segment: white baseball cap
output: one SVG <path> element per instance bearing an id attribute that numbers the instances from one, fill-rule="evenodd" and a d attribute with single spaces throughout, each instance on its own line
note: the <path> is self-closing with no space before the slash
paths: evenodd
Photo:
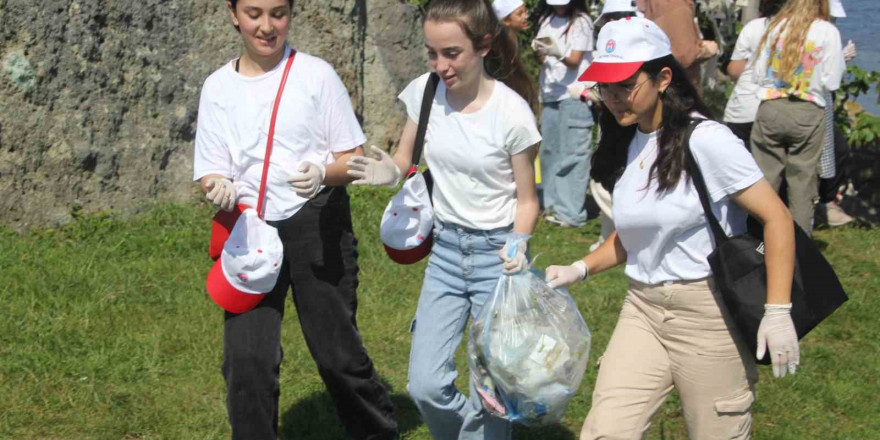
<path id="1" fill-rule="evenodd" d="M 637 12 L 636 0 L 605 0 L 600 16 L 611 13 L 622 12 Z"/>
<path id="2" fill-rule="evenodd" d="M 842 0 L 830 0 L 829 4 L 830 14 L 831 17 L 839 18 L 843 18 L 847 17 L 846 13 L 842 4 Z"/>
<path id="3" fill-rule="evenodd" d="M 521 6 L 525 5 L 522 0 L 495 0 L 491 3 L 496 16 L 500 20 L 502 20 L 508 16 Z"/>
<path id="4" fill-rule="evenodd" d="M 672 54 L 670 41 L 666 34 L 653 22 L 647 19 L 638 17 L 628 17 L 623 19 L 610 22 L 603 27 L 598 35 L 596 56 L 585 72 L 579 77 L 578 81 L 592 81 L 600 83 L 615 83 L 625 80 L 637 72 L 640 67 L 646 62 Z"/>
<path id="5" fill-rule="evenodd" d="M 568 5 L 570 2 L 570 0 L 546 0 L 547 5 L 556 6 Z"/>
<path id="6" fill-rule="evenodd" d="M 212 300 L 225 310 L 234 313 L 243 313 L 253 308 L 274 288 L 281 269 L 284 253 L 277 229 L 269 225 L 259 217 L 255 209 L 249 208 L 244 210 L 238 218 L 233 229 L 225 243 L 219 260 L 215 262 L 207 277 L 206 288 Z"/>
<path id="7" fill-rule="evenodd" d="M 416 173 L 406 181 L 402 188 L 392 199 L 386 208 L 380 226 L 380 238 L 384 245 L 386 252 L 392 260 L 400 264 L 411 264 L 419 261 L 430 253 L 432 241 L 433 217 L 433 209 L 424 176 L 420 173 Z"/>

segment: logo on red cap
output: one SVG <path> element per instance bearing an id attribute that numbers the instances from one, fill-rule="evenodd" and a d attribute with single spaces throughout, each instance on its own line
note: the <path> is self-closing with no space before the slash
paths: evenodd
<path id="1" fill-rule="evenodd" d="M 607 42 L 606 47 L 605 49 L 607 53 L 611 53 L 615 51 L 616 45 L 615 41 L 612 39 Z"/>

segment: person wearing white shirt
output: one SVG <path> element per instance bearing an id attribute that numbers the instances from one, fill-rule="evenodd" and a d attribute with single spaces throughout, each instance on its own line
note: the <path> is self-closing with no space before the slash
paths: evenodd
<path id="1" fill-rule="evenodd" d="M 569 266 L 548 266 L 545 277 L 553 288 L 581 281 L 622 263 L 630 285 L 617 324 L 600 362 L 591 408 L 581 432 L 580 440 L 641 438 L 656 411 L 673 388 L 677 389 L 690 439 L 749 439 L 757 369 L 754 356 L 745 347 L 716 288 L 707 257 L 714 250 L 712 234 L 684 159 L 689 148 L 706 182 L 711 208 L 727 234 L 744 233 L 748 214 L 763 223 L 767 272 L 766 304 L 757 342 L 759 359 L 769 352 L 776 377 L 795 372 L 799 359 L 798 340 L 790 314 L 794 256 L 794 231 L 791 216 L 739 139 L 720 123 L 704 120 L 693 132 L 688 144 L 683 139 L 693 120 L 709 114 L 681 65 L 674 58 L 668 36 L 652 21 L 636 17 L 608 23 L 598 35 L 600 52 L 580 80 L 598 82 L 595 89 L 603 104 L 599 123 L 603 134 L 596 151 L 592 177 L 612 192 L 612 206 L 616 229 L 600 247 Z"/>
<path id="2" fill-rule="evenodd" d="M 829 9 L 827 0 L 789 0 L 769 22 L 759 44 L 755 63 L 754 78 L 759 87 L 758 92 L 761 102 L 751 134 L 751 151 L 773 189 L 779 190 L 784 179 L 787 185 L 788 202 L 793 216 L 800 227 L 809 234 L 812 230 L 814 203 L 818 196 L 818 166 L 824 139 L 824 108 L 829 104 L 827 94 L 839 88 L 845 66 L 839 30 L 829 22 Z"/>
<path id="3" fill-rule="evenodd" d="M 506 440 L 511 438 L 511 423 L 485 412 L 473 384 L 467 397 L 455 387 L 456 372 L 454 357 L 470 319 L 478 317 L 502 274 L 512 274 L 528 269 L 527 242 L 522 240 L 508 253 L 507 239 L 530 236 L 537 221 L 538 207 L 532 154 L 541 140 L 532 111 L 524 98 L 529 93 L 504 84 L 514 72 L 489 70 L 488 59 L 517 57 L 517 46 L 511 45 L 488 0 L 433 0 L 427 5 L 423 27 L 430 66 L 439 79 L 425 134 L 424 157 L 433 180 L 434 231 L 432 245 L 413 325 L 407 388 L 434 440 Z M 380 158 L 356 157 L 350 163 L 354 184 L 395 185 L 412 165 L 413 150 L 428 73 L 413 80 L 398 96 L 406 108 L 408 118 L 394 156 L 375 149 Z"/>
<path id="4" fill-rule="evenodd" d="M 593 46 L 592 21 L 586 13 L 583 0 L 543 0 L 538 7 L 538 30 L 532 46 L 536 51 L 541 64 L 539 82 L 542 107 L 541 120 L 542 146 L 540 150 L 541 173 L 545 219 L 562 226 L 582 226 L 587 222 L 586 193 L 590 170 L 590 154 L 592 146 L 592 130 L 594 123 L 590 108 L 569 94 L 568 86 L 576 83 L 578 77 L 589 65 Z"/>
<path id="5" fill-rule="evenodd" d="M 208 199 L 226 211 L 237 205 L 257 206 L 272 109 L 289 58 L 293 59 L 278 109 L 265 194 L 265 221 L 277 230 L 285 252 L 276 285 L 254 309 L 239 314 L 226 312 L 224 320 L 222 372 L 227 383 L 227 408 L 233 439 L 273 439 L 278 437 L 279 370 L 282 361 L 281 330 L 287 294 L 291 289 L 302 332 L 342 422 L 352 439 L 395 439 L 399 434 L 393 415 L 394 407 L 365 349 L 354 320 L 357 310 L 357 253 L 346 186 L 350 180 L 345 163 L 350 157 L 361 154 L 365 137 L 354 114 L 348 92 L 332 67 L 324 60 L 293 49 L 286 44 L 293 0 L 234 0 L 227 3 L 232 23 L 245 43 L 242 55 L 210 74 L 201 88 L 194 153 L 194 180 L 199 181 Z"/>

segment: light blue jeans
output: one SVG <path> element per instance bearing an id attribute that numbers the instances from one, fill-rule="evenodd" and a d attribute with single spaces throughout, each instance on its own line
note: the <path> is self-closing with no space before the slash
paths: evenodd
<path id="1" fill-rule="evenodd" d="M 588 105 L 578 100 L 566 99 L 558 102 L 544 102 L 541 119 L 541 130 L 543 139 L 540 151 L 540 155 L 543 195 L 545 211 L 553 214 L 557 219 L 574 226 L 582 226 L 587 222 L 586 195 L 589 182 L 593 119 Z"/>
<path id="2" fill-rule="evenodd" d="M 409 368 L 408 391 L 420 411 L 432 437 L 437 440 L 506 440 L 511 438 L 511 427 L 508 421 L 492 416 L 483 409 L 471 382 L 469 399 L 455 387 L 456 371 L 454 355 L 461 342 L 469 318 L 476 318 L 487 300 L 491 298 L 496 284 L 502 273 L 502 262 L 497 253 L 504 245 L 513 228 L 509 227 L 486 231 L 472 230 L 452 224 L 435 222 L 434 240 L 412 329 L 412 343 Z"/>

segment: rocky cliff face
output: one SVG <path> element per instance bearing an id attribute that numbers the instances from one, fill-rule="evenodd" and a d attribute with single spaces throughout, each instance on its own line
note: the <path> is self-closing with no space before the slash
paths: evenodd
<path id="1" fill-rule="evenodd" d="M 34 225 L 48 226 L 65 222 L 78 212 L 107 210 L 126 213 L 150 200 L 184 201 L 197 196 L 191 183 L 192 155 L 199 90 L 204 77 L 241 51 L 239 36 L 231 27 L 224 0 L 0 0 L 0 217 L 0 223 L 19 229 Z M 388 148 L 397 141 L 405 116 L 395 96 L 409 80 L 426 70 L 419 10 L 401 0 L 296 0 L 290 43 L 299 50 L 317 55 L 332 63 L 349 89 L 356 112 L 362 118 L 369 142 Z"/>

